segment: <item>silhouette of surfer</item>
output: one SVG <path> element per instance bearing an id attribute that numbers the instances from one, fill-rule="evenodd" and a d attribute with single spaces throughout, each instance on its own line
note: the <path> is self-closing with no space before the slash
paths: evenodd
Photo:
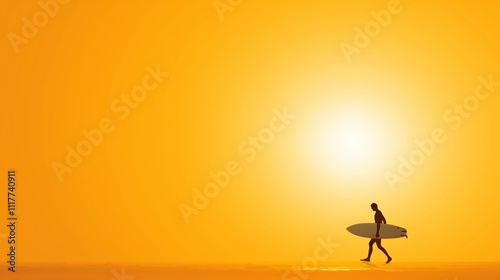
<path id="1" fill-rule="evenodd" d="M 366 259 L 361 259 L 361 261 L 368 262 L 370 262 L 370 260 L 373 250 L 373 244 L 376 243 L 378 248 L 386 255 L 388 259 L 385 263 L 389 263 L 393 260 L 385 249 L 381 244 L 381 240 L 379 237 L 380 225 L 382 222 L 386 225 L 386 220 L 382 213 L 378 208 L 378 206 L 376 203 L 372 203 L 371 206 L 372 210 L 375 211 L 375 216 L 374 218 L 377 225 L 376 238 L 372 238 L 369 243 L 369 247 L 368 256 Z"/>

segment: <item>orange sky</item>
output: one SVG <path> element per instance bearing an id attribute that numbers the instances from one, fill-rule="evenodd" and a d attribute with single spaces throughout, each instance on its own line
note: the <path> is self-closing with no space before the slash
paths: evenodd
<path id="1" fill-rule="evenodd" d="M 497 205 L 500 193 L 498 172 L 500 81 L 498 2 L 494 1 L 441 3 L 429 1 L 293 1 L 233 0 L 184 2 L 174 1 L 62 1 L 43 6 L 35 1 L 11 1 L 0 13 L 3 38 L 0 42 L 4 93 L 0 112 L 3 130 L 0 170 L 17 169 L 18 227 L 18 254 L 26 262 L 299 262 L 312 255 L 321 237 L 338 244 L 328 257 L 328 261 L 354 261 L 366 255 L 367 240 L 353 236 L 344 229 L 351 224 L 374 221 L 370 203 L 377 202 L 389 223 L 406 227 L 410 238 L 383 241 L 390 254 L 401 261 L 499 261 L 500 244 L 490 238 L 500 227 Z M 0 250 L 6 251 L 5 228 L 0 231 Z M 0 199 L 0 209 L 7 209 L 6 199 Z M 5 221 L 7 211 L 0 211 L 0 220 Z"/>

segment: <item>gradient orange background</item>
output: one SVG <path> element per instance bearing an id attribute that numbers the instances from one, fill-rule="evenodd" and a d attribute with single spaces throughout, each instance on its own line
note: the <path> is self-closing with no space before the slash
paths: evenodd
<path id="1" fill-rule="evenodd" d="M 480 75 L 500 81 L 498 1 L 401 1 L 402 11 L 348 64 L 338 45 L 343 42 L 353 43 L 354 30 L 373 19 L 369 11 L 386 9 L 388 1 L 279 1 L 245 0 L 220 20 L 211 1 L 72 1 L 68 2 L 16 55 L 7 37 L 8 32 L 21 33 L 23 17 L 31 18 L 40 8 L 36 1 L 12 1 L 4 4 L 1 14 L 2 107 L 1 173 L 15 167 L 18 173 L 18 256 L 20 262 L 126 262 L 183 263 L 206 262 L 280 263 L 299 262 L 311 255 L 318 237 L 330 236 L 339 245 L 328 261 L 354 261 L 365 255 L 367 240 L 350 235 L 344 228 L 357 222 L 372 222 L 371 202 L 377 202 L 389 222 L 408 228 L 410 238 L 386 241 L 385 246 L 397 261 L 500 261 L 496 231 L 500 229 L 498 214 L 499 184 L 499 88 L 456 132 L 442 119 L 442 113 L 474 92 Z M 366 172 L 346 174 L 319 160 L 322 121 L 335 119 L 344 111 L 353 112 L 380 125 L 389 146 L 382 163 Z M 449 139 L 405 182 L 391 191 L 384 178 L 384 172 L 397 170 L 397 157 L 415 150 L 414 140 L 425 138 L 438 126 L 444 128 Z M 209 173 L 223 170 L 230 159 L 241 163 L 242 172 L 186 226 L 178 208 L 180 203 L 191 203 L 194 188 L 201 188 L 211 180 Z M 110 118 L 117 127 L 72 173 L 65 174 L 61 183 L 50 166 L 55 161 L 64 162 L 67 146 L 75 147 L 84 137 L 81 130 L 97 128 L 102 118 Z M 298 116 L 250 163 L 237 151 L 238 144 L 268 125 L 274 110 L 284 108 Z M 113 101 L 143 82 L 147 65 L 171 73 L 123 122 L 109 109 Z M 1 255 L 7 250 L 4 238 L 0 240 Z M 1 198 L 0 209 L 6 209 L 6 199 Z M 2 225 L 7 211 L 0 210 Z"/>

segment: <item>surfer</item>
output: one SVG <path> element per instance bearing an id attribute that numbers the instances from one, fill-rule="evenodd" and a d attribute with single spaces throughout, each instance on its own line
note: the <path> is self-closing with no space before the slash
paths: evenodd
<path id="1" fill-rule="evenodd" d="M 379 237 L 380 225 L 382 222 L 386 225 L 386 220 L 382 213 L 378 208 L 378 206 L 376 203 L 372 203 L 371 206 L 372 210 L 375 211 L 375 222 L 377 225 L 376 238 L 372 238 L 369 243 L 369 247 L 368 256 L 366 259 L 361 259 L 361 261 L 370 262 L 370 260 L 373 250 L 373 244 L 376 243 L 378 248 L 386 255 L 388 259 L 386 262 L 387 264 L 391 262 L 393 260 L 392 259 L 386 250 L 382 247 L 381 243 L 381 239 Z"/>

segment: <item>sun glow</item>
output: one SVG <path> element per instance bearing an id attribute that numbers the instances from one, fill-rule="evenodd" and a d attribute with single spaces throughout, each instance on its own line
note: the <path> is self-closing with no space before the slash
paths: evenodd
<path id="1" fill-rule="evenodd" d="M 378 171 L 388 152 L 387 134 L 382 123 L 377 120 L 376 117 L 368 114 L 347 114 L 323 119 L 316 128 L 314 139 L 314 144 L 315 154 L 319 157 L 320 162 L 338 173 L 347 174 L 354 174 L 358 175 Z"/>

